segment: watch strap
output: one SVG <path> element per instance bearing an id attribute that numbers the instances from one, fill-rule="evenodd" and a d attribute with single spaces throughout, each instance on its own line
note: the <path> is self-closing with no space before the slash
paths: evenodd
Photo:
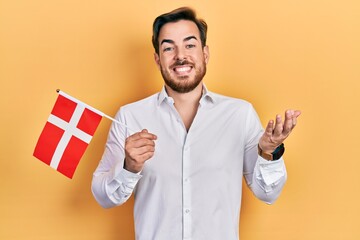
<path id="1" fill-rule="evenodd" d="M 285 148 L 283 143 L 277 147 L 272 153 L 265 153 L 260 147 L 258 143 L 258 154 L 263 158 L 267 160 L 272 161 L 280 159 L 284 153 L 285 152 Z"/>

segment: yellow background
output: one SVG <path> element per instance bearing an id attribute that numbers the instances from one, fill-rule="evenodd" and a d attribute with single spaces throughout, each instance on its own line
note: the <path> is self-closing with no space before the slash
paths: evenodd
<path id="1" fill-rule="evenodd" d="M 113 116 L 121 105 L 143 98 L 159 90 L 162 85 L 162 79 L 153 60 L 153 49 L 151 43 L 151 28 L 154 17 L 183 5 L 192 6 L 209 23 L 208 43 L 211 55 L 205 82 L 210 90 L 235 97 L 246 99 L 254 104 L 263 123 L 288 108 L 300 109 L 303 113 L 293 134 L 286 142 L 287 149 L 285 155 L 289 177 L 283 192 L 276 204 L 269 206 L 256 199 L 245 189 L 241 216 L 240 235 L 242 240 L 274 239 L 278 240 L 331 239 L 360 239 L 359 221 L 360 207 L 359 111 L 360 103 L 360 3 L 356 0 L 324 0 L 186 1 L 54 0 L 0 0 L 0 109 L 1 113 L 0 212 L 0 239 L 69 240 L 98 240 L 133 239 L 132 199 L 121 207 L 104 210 L 93 199 L 90 189 L 92 175 L 102 154 L 110 124 L 109 120 L 103 119 L 72 180 L 68 179 L 32 156 L 33 149 L 57 97 L 55 89 L 59 88 L 71 95 L 108 114 Z"/>

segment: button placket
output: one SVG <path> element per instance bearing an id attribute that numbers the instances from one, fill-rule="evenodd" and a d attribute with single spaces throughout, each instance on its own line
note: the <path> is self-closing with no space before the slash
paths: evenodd
<path id="1" fill-rule="evenodd" d="M 188 239 L 191 238 L 191 225 L 192 227 L 191 220 L 191 191 L 191 187 L 189 179 L 190 175 L 190 148 L 188 144 L 189 140 L 188 137 L 190 136 L 188 135 L 183 148 L 183 229 L 184 239 Z"/>

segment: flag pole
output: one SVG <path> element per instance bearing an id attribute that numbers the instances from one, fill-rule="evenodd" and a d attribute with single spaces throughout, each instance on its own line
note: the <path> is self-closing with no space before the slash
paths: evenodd
<path id="1" fill-rule="evenodd" d="M 126 128 L 132 132 L 135 133 L 137 132 L 135 131 L 129 127 L 125 124 L 109 116 L 105 114 L 103 116 L 109 119 L 110 120 L 111 120 L 116 123 Z"/>
<path id="2" fill-rule="evenodd" d="M 92 107 L 90 108 L 92 108 L 98 112 L 101 113 L 102 116 L 107 118 L 112 121 L 126 128 L 132 132 L 135 133 L 138 131 L 135 131 L 125 124 L 113 118 L 98 110 Z M 62 93 L 70 97 L 69 95 L 63 92 L 59 89 L 56 89 L 56 92 L 60 94 L 61 93 Z M 76 100 L 78 101 L 77 98 Z M 71 98 L 73 98 L 72 96 Z"/>

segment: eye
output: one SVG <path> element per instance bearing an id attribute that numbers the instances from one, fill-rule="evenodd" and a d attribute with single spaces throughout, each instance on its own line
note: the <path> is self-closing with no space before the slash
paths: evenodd
<path id="1" fill-rule="evenodd" d="M 187 45 L 186 46 L 187 49 L 195 48 L 197 46 L 194 44 L 189 44 Z"/>
<path id="2" fill-rule="evenodd" d="M 163 49 L 163 52 L 168 52 L 173 50 L 173 47 L 167 47 Z"/>

